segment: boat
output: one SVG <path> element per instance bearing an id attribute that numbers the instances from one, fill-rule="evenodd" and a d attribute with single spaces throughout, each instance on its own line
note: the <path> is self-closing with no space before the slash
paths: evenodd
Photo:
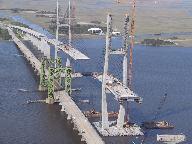
<path id="1" fill-rule="evenodd" d="M 85 100 L 79 100 L 79 102 L 84 103 L 89 103 L 91 102 L 87 99 Z"/>
<path id="2" fill-rule="evenodd" d="M 136 124 L 132 122 L 128 122 L 128 121 L 124 123 L 123 127 L 126 128 L 132 127 L 136 126 Z"/>
<path id="3" fill-rule="evenodd" d="M 18 91 L 23 92 L 29 92 L 29 90 L 23 89 L 18 89 Z"/>
<path id="4" fill-rule="evenodd" d="M 147 129 L 171 129 L 175 127 L 169 123 L 165 121 L 151 121 L 149 122 L 144 122 L 142 123 L 142 127 L 146 128 Z"/>
<path id="5" fill-rule="evenodd" d="M 96 109 L 92 109 L 92 110 L 84 112 L 84 115 L 89 118 L 97 118 L 101 117 L 101 112 L 98 112 L 94 110 Z M 109 112 L 108 115 L 108 117 L 115 118 L 119 117 L 118 116 L 118 113 L 116 112 Z"/>
<path id="6" fill-rule="evenodd" d="M 88 33 L 89 32 L 92 34 L 103 35 L 103 32 L 101 28 L 92 28 L 88 29 Z"/>
<path id="7" fill-rule="evenodd" d="M 112 36 L 120 36 L 121 34 L 121 33 L 117 31 L 113 31 L 112 34 Z"/>
<path id="8" fill-rule="evenodd" d="M 160 142 L 166 143 L 169 144 L 175 144 L 183 142 L 186 140 L 186 136 L 182 134 L 176 135 L 170 135 L 166 134 L 168 135 L 157 135 L 157 141 Z"/>

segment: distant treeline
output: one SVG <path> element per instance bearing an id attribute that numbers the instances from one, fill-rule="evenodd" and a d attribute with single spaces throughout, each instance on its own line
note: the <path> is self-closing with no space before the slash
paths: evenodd
<path id="1" fill-rule="evenodd" d="M 50 11 L 38 11 L 35 13 L 40 14 L 56 14 L 56 12 Z"/>
<path id="2" fill-rule="evenodd" d="M 107 28 L 105 27 L 100 26 L 96 25 L 91 25 L 87 24 L 87 25 L 76 24 L 71 26 L 71 30 L 73 34 L 89 34 L 88 29 L 94 27 L 98 27 L 102 29 L 104 33 L 105 31 L 106 33 Z M 59 29 L 59 33 L 62 34 L 68 34 L 68 27 L 62 27 Z M 49 25 L 49 28 L 51 32 L 55 32 L 56 28 L 56 25 Z"/>
<path id="3" fill-rule="evenodd" d="M 166 46 L 175 45 L 175 43 L 170 41 L 158 39 L 145 39 L 140 43 L 144 45 L 155 46 Z"/>
<path id="4" fill-rule="evenodd" d="M 0 40 L 10 40 L 11 38 L 11 36 L 9 34 L 7 29 L 4 29 L 0 28 Z"/>
<path id="5" fill-rule="evenodd" d="M 28 9 L 16 8 L 12 8 L 10 9 L 0 9 L 1 10 L 9 10 L 13 12 L 14 13 L 18 13 L 22 11 L 37 11 L 39 10 L 32 9 Z"/>
<path id="6" fill-rule="evenodd" d="M 12 21 L 11 24 L 14 25 L 23 27 L 31 29 L 30 28 L 29 26 L 19 22 Z"/>
<path id="7" fill-rule="evenodd" d="M 29 28 L 29 26 L 19 22 L 13 21 L 7 18 L 0 18 L 0 21 L 3 22 L 9 23 L 13 25 L 20 26 L 22 27 Z"/>
<path id="8" fill-rule="evenodd" d="M 1 22 L 5 24 L 10 24 L 23 27 L 27 28 L 31 28 L 27 25 L 23 24 L 19 22 L 13 21 L 7 18 L 0 18 L 0 22 Z M 11 36 L 9 34 L 7 29 L 3 27 L 1 28 L 0 29 L 0 40 L 10 40 L 11 38 Z"/>
<path id="9" fill-rule="evenodd" d="M 0 18 L 0 21 L 9 21 L 9 19 L 7 18 Z"/>

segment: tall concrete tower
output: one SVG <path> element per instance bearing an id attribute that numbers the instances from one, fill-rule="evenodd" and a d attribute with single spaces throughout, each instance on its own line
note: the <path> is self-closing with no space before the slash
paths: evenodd
<path id="1" fill-rule="evenodd" d="M 107 28 L 106 41 L 105 56 L 104 69 L 102 81 L 102 128 L 103 130 L 108 128 L 109 127 L 108 116 L 107 106 L 106 91 L 106 79 L 108 71 L 109 56 L 110 52 L 111 43 L 112 29 L 112 16 L 109 14 L 108 13 L 107 20 Z"/>
<path id="2" fill-rule="evenodd" d="M 128 29 L 129 17 L 126 13 L 125 19 L 124 30 L 123 40 L 123 44 L 122 51 L 124 51 L 123 64 L 123 85 L 127 87 L 128 85 L 127 77 L 128 73 Z M 118 118 L 117 122 L 117 126 L 119 127 L 123 127 L 123 125 L 125 122 L 126 109 L 126 105 L 128 102 L 124 100 L 120 100 L 119 102 L 120 106 Z M 129 117 L 127 112 L 127 120 L 129 120 Z"/>
<path id="3" fill-rule="evenodd" d="M 56 11 L 56 37 L 55 50 L 55 59 L 57 59 L 58 46 L 59 34 L 59 24 L 60 26 L 59 19 L 59 1 L 57 0 Z M 56 62 L 55 64 L 55 69 L 56 67 Z"/>

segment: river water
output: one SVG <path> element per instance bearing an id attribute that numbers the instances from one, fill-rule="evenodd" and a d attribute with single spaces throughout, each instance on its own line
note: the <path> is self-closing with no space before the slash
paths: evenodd
<path id="1" fill-rule="evenodd" d="M 26 104 L 27 100 L 44 99 L 44 94 L 37 92 L 38 84 L 34 75 L 29 66 L 20 54 L 13 43 L 9 42 L 1 41 L 0 44 L 0 80 L 0 90 L 1 88 L 0 97 L 0 143 L 3 144 L 25 144 L 29 143 L 32 144 L 36 144 L 40 143 L 45 144 L 57 143 L 60 144 L 67 143 L 74 144 L 78 142 L 73 135 L 71 131 L 70 125 L 66 122 L 65 118 L 61 115 L 57 106 L 53 105 L 36 104 L 28 105 Z M 21 89 L 29 90 L 29 92 L 25 92 L 17 91 Z"/>
<path id="2" fill-rule="evenodd" d="M 165 120 L 170 122 L 176 127 L 172 130 L 155 130 L 147 132 L 146 144 L 150 144 L 155 143 L 156 134 L 177 134 L 184 133 L 187 137 L 187 144 L 192 141 L 192 99 L 191 95 L 192 91 L 191 87 L 192 85 L 191 77 L 192 71 L 192 48 L 176 47 L 151 47 L 136 45 L 134 48 L 134 71 L 133 87 L 135 92 L 144 99 L 141 105 L 133 103 L 129 104 L 129 111 L 131 120 L 139 124 L 144 121 L 148 121 L 153 119 L 163 97 L 167 92 L 167 98 L 162 108 L 157 116 L 157 120 Z M 66 117 L 60 111 L 60 107 L 56 105 L 36 104 L 27 105 L 25 101 L 29 100 L 44 99 L 47 93 L 37 93 L 38 84 L 38 80 L 33 73 L 30 67 L 12 42 L 0 41 L 0 90 L 0 144 L 18 143 L 23 144 L 29 143 L 35 144 L 39 143 L 44 144 L 49 144 L 53 143 L 60 144 L 78 144 L 79 140 L 72 130 L 70 123 L 66 121 Z M 102 37 L 97 39 L 82 39 L 73 41 L 73 45 L 92 59 L 86 61 L 82 60 L 77 62 L 71 60 L 74 71 L 81 72 L 102 72 L 103 68 L 103 61 L 105 40 Z M 93 108 L 100 112 L 101 102 L 101 84 L 97 81 L 88 77 L 73 80 L 73 88 L 81 88 L 81 91 L 73 93 L 73 98 L 82 110 L 89 110 Z M 113 55 L 110 59 L 110 72 L 122 80 L 122 57 Z M 113 138 L 105 138 L 105 142 L 112 144 L 125 144 L 134 142 L 138 144 L 140 138 L 117 137 Z M 109 106 L 108 107 L 109 111 L 118 111 L 118 104 L 110 94 L 108 97 Z M 39 26 L 33 25 L 29 22 L 18 17 L 13 17 L 19 21 L 22 21 L 32 27 L 36 27 L 37 30 L 43 31 Z M 113 38 L 113 47 L 119 47 L 121 40 L 120 38 Z M 90 104 L 79 103 L 79 100 L 84 100 L 89 98 Z M 67 55 L 61 52 L 59 54 L 65 62 Z M 25 89 L 30 91 L 24 92 L 18 91 L 21 89 Z"/>
<path id="3" fill-rule="evenodd" d="M 192 121 L 192 99 L 191 95 L 192 91 L 191 87 L 192 85 L 191 77 L 192 71 L 192 48 L 176 47 L 149 47 L 138 45 L 136 45 L 134 49 L 134 81 L 133 79 L 134 90 L 144 99 L 143 104 L 139 105 L 134 103 L 129 105 L 130 119 L 138 123 L 153 119 L 161 100 L 165 93 L 168 95 L 163 107 L 157 117 L 157 120 L 166 120 L 172 123 L 176 127 L 172 130 L 154 130 L 148 132 L 146 143 L 150 144 L 154 142 L 157 133 L 160 134 L 177 134 L 184 133 L 187 137 L 187 143 L 192 142 Z M 1 41 L 0 44 L 0 86 L 1 90 L 0 95 L 0 143 L 3 144 L 15 143 L 24 144 L 28 143 L 37 144 L 37 143 L 48 144 L 55 143 L 60 144 L 71 144 L 79 143 L 64 115 L 60 111 L 60 107 L 56 105 L 36 104 L 26 104 L 26 100 L 44 99 L 46 94 L 37 92 L 38 82 L 30 67 L 20 54 L 12 42 Z M 76 62 L 72 60 L 75 71 L 85 72 L 96 71 L 102 71 L 102 67 L 104 39 L 86 39 L 88 40 L 75 41 L 74 45 L 89 56 L 92 60 Z M 82 110 L 87 110 L 94 108 L 99 111 L 101 102 L 101 84 L 95 80 L 90 78 L 82 78 L 73 81 L 73 88 L 81 88 L 80 92 L 73 93 L 74 99 Z M 110 73 L 111 72 L 121 79 L 121 65 L 122 59 L 121 57 L 113 56 L 111 59 Z M 104 139 L 109 143 L 128 143 L 133 139 L 116 137 Z M 117 102 L 113 99 L 113 95 L 108 97 L 109 105 L 109 111 L 113 111 L 118 109 Z M 91 104 L 82 104 L 77 101 L 85 99 L 89 99 Z M 120 43 L 120 39 L 114 39 L 114 46 L 116 46 Z M 27 92 L 22 92 L 17 90 L 23 89 L 30 90 Z M 138 143 L 138 139 L 133 138 L 134 142 Z M 64 54 L 59 55 L 64 56 Z"/>
<path id="4" fill-rule="evenodd" d="M 176 127 L 172 130 L 156 130 L 148 132 L 147 143 L 155 143 L 154 141 L 157 133 L 162 134 L 177 134 L 184 133 L 187 137 L 187 143 L 192 142 L 192 128 L 191 123 L 192 113 L 191 115 L 192 107 L 192 99 L 191 95 L 192 89 L 191 90 L 192 83 L 191 78 L 192 70 L 191 66 L 192 66 L 191 60 L 192 50 L 191 48 L 177 47 L 151 47 L 136 45 L 134 48 L 134 70 L 133 68 L 134 76 L 133 85 L 135 92 L 139 95 L 144 98 L 143 104 L 139 105 L 135 104 L 130 104 L 129 110 L 131 119 L 139 123 L 143 121 L 148 121 L 153 119 L 162 100 L 165 93 L 167 93 L 167 98 L 162 108 L 157 116 L 157 120 L 166 120 L 172 123 Z M 77 44 L 81 51 L 88 54 L 87 55 L 92 59 L 88 62 L 82 63 L 76 63 L 77 67 L 76 66 L 77 71 L 102 71 L 102 61 L 103 59 L 102 54 L 103 52 L 102 47 L 104 47 L 104 40 L 99 39 L 97 40 L 85 40 L 84 43 L 85 43 L 83 47 Z M 74 83 L 74 85 L 77 85 L 82 88 L 81 97 L 92 99 L 93 104 L 89 106 L 98 109 L 100 108 L 100 98 L 98 98 L 101 94 L 100 88 L 101 90 L 100 84 L 94 81 L 95 80 L 90 80 L 90 83 L 85 81 L 82 83 Z M 122 58 L 117 56 L 112 56 L 110 64 L 110 72 L 111 72 L 121 79 L 121 70 Z M 113 110 L 118 108 L 117 104 L 111 95 L 109 97 L 109 110 Z M 118 47 L 121 41 L 120 39 L 114 39 L 113 47 Z"/>

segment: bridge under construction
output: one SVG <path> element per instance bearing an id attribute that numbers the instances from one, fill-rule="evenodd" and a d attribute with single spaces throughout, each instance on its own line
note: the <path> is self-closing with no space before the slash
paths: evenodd
<path id="1" fill-rule="evenodd" d="M 89 122 L 88 120 L 80 110 L 75 103 L 71 98 L 67 92 L 63 90 L 56 92 L 53 91 L 52 95 L 51 96 L 51 92 L 48 87 L 48 89 L 49 96 L 46 100 L 46 103 L 50 104 L 55 102 L 59 102 L 59 103 L 62 107 L 61 111 L 65 111 L 68 116 L 68 119 L 71 119 L 74 124 L 75 128 L 79 131 L 79 135 L 83 136 L 82 137 L 82 141 L 84 141 L 89 144 L 93 143 L 97 144 L 101 144 L 104 143 L 100 136 L 97 133 L 93 127 Z M 22 42 L 15 34 L 9 26 L 8 28 L 9 34 L 11 35 L 13 40 L 17 46 L 19 50 L 23 53 L 24 56 L 27 60 L 32 66 L 33 67 L 35 72 L 37 72 L 38 76 L 41 72 L 41 63 L 36 57 Z M 47 69 L 45 69 L 45 75 L 49 77 L 50 80 L 50 71 L 49 73 Z M 55 85 L 52 83 L 55 87 L 55 88 L 59 89 L 61 88 L 61 84 Z"/>
<path id="2" fill-rule="evenodd" d="M 142 103 L 142 98 L 135 94 L 131 88 L 131 80 L 132 76 L 130 68 L 132 68 L 132 52 L 133 44 L 130 46 L 130 56 L 129 53 L 129 44 L 128 40 L 131 36 L 131 42 L 133 43 L 134 34 L 133 30 L 129 36 L 129 17 L 127 14 L 125 18 L 123 40 L 123 45 L 116 49 L 112 49 L 112 34 L 113 30 L 112 23 L 112 15 L 108 13 L 107 20 L 107 27 L 106 40 L 104 64 L 104 68 L 103 73 L 95 72 L 91 72 L 90 75 L 85 75 L 82 73 L 74 73 L 69 59 L 68 58 L 64 67 L 62 63 L 62 58 L 57 56 L 58 51 L 61 50 L 75 60 L 87 60 L 90 58 L 73 47 L 71 41 L 71 6 L 69 0 L 68 15 L 68 24 L 60 24 L 59 19 L 59 4 L 57 0 L 56 39 L 49 38 L 45 35 L 29 28 L 8 24 L 3 25 L 8 31 L 17 47 L 26 59 L 31 65 L 40 80 L 39 87 L 39 91 L 47 91 L 47 97 L 45 101 L 48 104 L 59 103 L 61 106 L 61 110 L 67 114 L 67 119 L 72 121 L 75 129 L 77 129 L 82 138 L 81 140 L 89 144 L 100 144 L 104 143 L 100 135 L 105 136 L 129 136 L 144 135 L 141 129 L 137 124 L 131 125 L 129 123 L 129 115 L 126 114 L 126 106 L 128 102 Z M 84 77 L 82 76 L 90 76 L 102 83 L 102 92 L 101 115 L 102 121 L 96 122 L 92 125 L 75 103 L 71 97 L 72 93 L 71 82 L 74 77 Z M 119 55 L 123 56 L 123 81 L 118 80 L 116 77 L 109 73 L 108 69 L 109 65 L 109 59 L 110 55 Z M 119 105 L 118 117 L 116 121 L 108 121 L 107 98 L 107 91 L 113 94 Z M 67 26 L 69 30 L 68 37 L 68 44 L 59 41 L 59 27 L 64 25 Z M 35 48 L 33 50 L 27 47 L 23 41 L 23 40 L 31 42 Z M 55 47 L 54 57 L 51 57 L 51 44 Z M 134 27 L 134 19 L 131 23 L 131 28 Z M 128 68 L 128 59 L 130 60 Z"/>

